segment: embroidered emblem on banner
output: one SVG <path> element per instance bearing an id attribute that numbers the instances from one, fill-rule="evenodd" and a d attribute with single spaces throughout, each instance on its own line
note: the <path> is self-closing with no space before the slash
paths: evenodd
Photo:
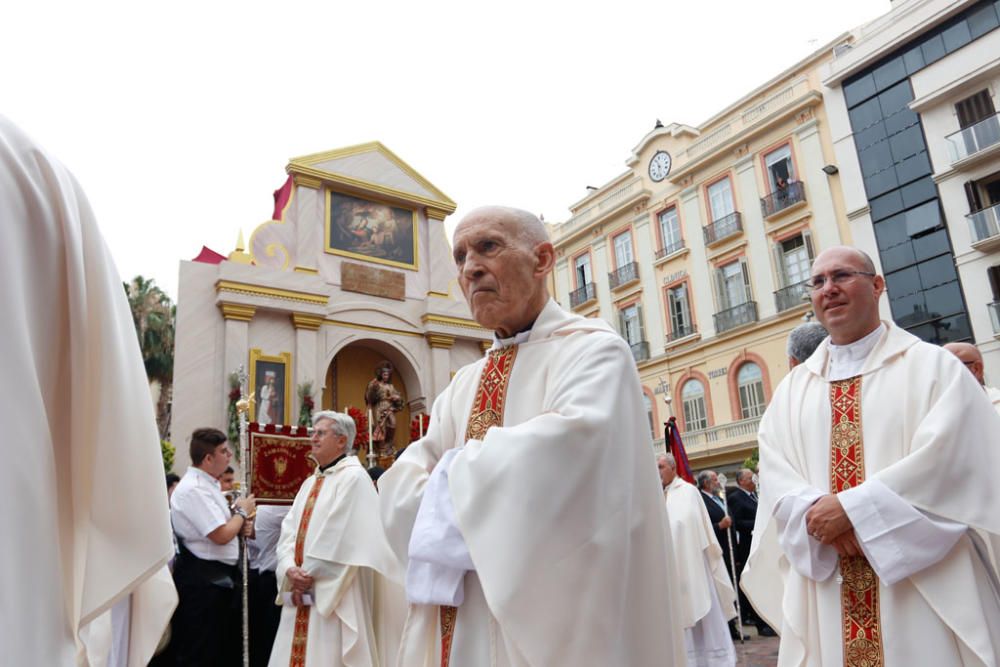
<path id="1" fill-rule="evenodd" d="M 507 390 L 511 371 L 517 352 L 517 345 L 506 348 L 492 350 L 487 356 L 467 424 L 466 440 L 482 440 L 490 427 L 502 425 Z M 440 606 L 441 634 L 442 638 L 441 667 L 449 667 L 450 653 L 457 616 L 457 608 L 450 606 Z"/>
<path id="2" fill-rule="evenodd" d="M 845 667 L 884 667 L 884 661 L 879 602 L 879 579 L 864 556 L 840 558 L 843 649 Z M 836 493 L 857 486 L 865 480 L 864 455 L 861 420 L 861 376 L 831 383 L 832 428 L 831 433 L 831 490 Z"/>
<path id="3" fill-rule="evenodd" d="M 296 612 L 289 667 L 304 667 L 306 663 L 306 652 L 310 610 L 310 606 L 299 606 Z M 316 480 L 305 503 L 296 538 L 294 560 L 296 566 L 301 567 L 304 560 L 304 543 L 310 521 L 319 491 L 325 479 L 325 475 L 317 475 Z"/>

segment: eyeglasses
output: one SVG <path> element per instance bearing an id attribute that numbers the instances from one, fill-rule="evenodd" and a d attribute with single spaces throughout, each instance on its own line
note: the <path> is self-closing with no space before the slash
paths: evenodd
<path id="1" fill-rule="evenodd" d="M 810 290 L 815 292 L 820 291 L 826 286 L 828 280 L 835 285 L 844 285 L 850 283 L 859 275 L 871 277 L 875 277 L 876 273 L 852 270 L 837 270 L 827 275 L 817 275 L 810 278 L 806 282 Z"/>
<path id="2" fill-rule="evenodd" d="M 318 436 L 320 439 L 325 438 L 327 435 L 335 433 L 332 429 L 314 429 L 314 435 Z"/>

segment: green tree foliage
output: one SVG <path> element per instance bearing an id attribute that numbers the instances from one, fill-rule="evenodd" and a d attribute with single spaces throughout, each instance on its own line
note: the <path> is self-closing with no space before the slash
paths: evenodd
<path id="1" fill-rule="evenodd" d="M 156 382 L 160 385 L 160 395 L 156 410 L 157 423 L 162 439 L 168 435 L 170 424 L 170 408 L 172 393 L 172 378 L 174 358 L 174 341 L 176 308 L 169 296 L 156 286 L 154 280 L 137 276 L 124 285 L 135 327 L 147 376 L 151 383 Z"/>
<path id="2" fill-rule="evenodd" d="M 751 455 L 745 459 L 743 463 L 743 467 L 749 469 L 753 471 L 757 471 L 759 462 L 759 449 L 755 448 Z"/>
<path id="3" fill-rule="evenodd" d="M 161 450 L 165 474 L 171 472 L 174 464 L 176 449 L 168 440 L 161 440 Z"/>

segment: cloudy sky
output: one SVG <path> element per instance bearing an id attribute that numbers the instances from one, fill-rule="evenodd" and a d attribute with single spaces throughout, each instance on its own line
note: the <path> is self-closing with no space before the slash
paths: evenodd
<path id="1" fill-rule="evenodd" d="M 631 149 L 659 120 L 696 125 L 833 38 L 888 11 L 889 0 L 660 2 L 472 2 L 353 2 L 290 0 L 283 2 L 48 2 L 9 3 L 4 10 L 4 36 L 0 43 L 0 110 L 68 165 L 85 187 L 124 279 L 142 273 L 175 297 L 179 260 L 193 258 L 203 245 L 228 254 L 242 229 L 246 237 L 272 214 L 272 192 L 283 183 L 288 158 L 374 140 L 380 140 L 459 204 L 453 221 L 475 205 L 501 203 L 527 208 L 557 222 L 568 217 L 568 205 L 623 171 Z"/>

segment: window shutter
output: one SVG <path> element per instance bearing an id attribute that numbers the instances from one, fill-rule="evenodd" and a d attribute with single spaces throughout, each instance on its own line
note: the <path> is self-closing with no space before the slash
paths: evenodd
<path id="1" fill-rule="evenodd" d="M 809 230 L 805 230 L 802 232 L 802 236 L 807 253 L 808 258 L 811 264 L 814 259 L 814 250 L 812 241 L 811 237 L 811 233 Z"/>
<path id="2" fill-rule="evenodd" d="M 636 307 L 636 314 L 638 326 L 639 339 L 636 343 L 645 341 L 646 339 L 644 329 L 642 304 L 637 302 Z"/>
<path id="3" fill-rule="evenodd" d="M 627 340 L 627 330 L 624 310 L 619 308 L 618 313 L 619 327 L 619 332 L 621 336 Z"/>
<path id="4" fill-rule="evenodd" d="M 726 293 L 723 274 L 721 268 L 716 268 L 713 273 L 718 309 L 719 312 L 728 309 L 730 306 Z"/>
<path id="5" fill-rule="evenodd" d="M 779 287 L 785 287 L 788 283 L 787 273 L 785 268 L 783 247 L 780 241 L 776 241 L 772 247 L 773 260 L 777 277 L 778 277 Z"/>
<path id="6" fill-rule="evenodd" d="M 748 264 L 745 256 L 739 259 L 745 288 L 745 302 L 752 301 L 753 297 L 749 274 Z"/>

